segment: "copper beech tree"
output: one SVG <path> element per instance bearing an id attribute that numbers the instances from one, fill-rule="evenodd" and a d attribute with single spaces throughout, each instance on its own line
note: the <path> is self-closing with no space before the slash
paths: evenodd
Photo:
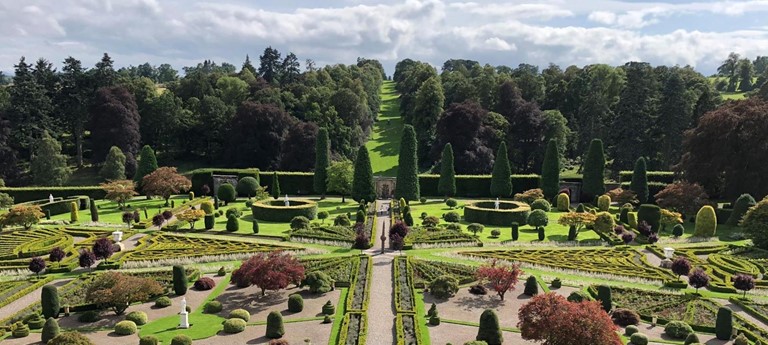
<path id="1" fill-rule="evenodd" d="M 106 308 L 110 308 L 118 315 L 123 314 L 132 303 L 145 301 L 152 297 L 163 293 L 163 288 L 155 279 L 131 276 L 117 272 L 105 272 L 95 278 L 88 288 L 86 294 L 86 299 L 96 304 Z"/>
<path id="2" fill-rule="evenodd" d="M 274 291 L 286 288 L 291 284 L 300 285 L 305 275 L 305 271 L 303 266 L 296 257 L 287 253 L 280 251 L 275 251 L 268 253 L 260 253 L 255 255 L 243 262 L 241 266 L 232 273 L 232 282 L 240 287 L 245 287 L 254 285 L 260 288 L 262 296 L 266 295 L 266 290 L 272 290 Z"/>
<path id="3" fill-rule="evenodd" d="M 186 177 L 178 173 L 176 167 L 161 167 L 143 178 L 142 183 L 142 189 L 146 195 L 155 195 L 162 196 L 165 200 L 165 206 L 168 206 L 168 201 L 172 195 L 187 191 L 192 187 L 191 181 Z"/>
<path id="4" fill-rule="evenodd" d="M 521 307 L 518 312 L 519 320 L 517 326 L 521 331 L 522 338 L 528 340 L 543 341 L 543 345 L 618 345 L 622 344 L 616 331 L 617 327 L 613 323 L 611 319 L 597 301 L 569 302 L 566 298 L 555 293 L 547 293 L 540 295 L 534 296 L 529 302 Z"/>
<path id="5" fill-rule="evenodd" d="M 497 293 L 502 301 L 506 292 L 514 289 L 514 285 L 518 282 L 518 277 L 522 272 L 516 264 L 512 265 L 502 264 L 495 260 L 493 260 L 490 264 L 482 265 L 476 272 L 476 277 L 478 281 L 485 282 Z"/>

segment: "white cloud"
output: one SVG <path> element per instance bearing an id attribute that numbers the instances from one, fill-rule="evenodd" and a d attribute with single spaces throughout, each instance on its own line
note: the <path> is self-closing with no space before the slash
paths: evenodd
<path id="1" fill-rule="evenodd" d="M 516 46 L 514 44 L 510 44 L 506 41 L 500 38 L 496 37 L 491 37 L 484 41 L 485 48 L 492 50 L 501 51 L 511 51 L 516 50 Z"/>
<path id="2" fill-rule="evenodd" d="M 481 4 L 474 2 L 458 2 L 448 5 L 452 8 L 460 10 L 463 13 L 469 13 L 477 15 L 496 17 L 518 18 L 533 19 L 549 20 L 553 18 L 574 16 L 574 12 L 556 5 L 543 3 L 526 3 L 522 4 L 500 3 Z"/>
<path id="3" fill-rule="evenodd" d="M 611 25 L 616 22 L 616 16 L 614 13 L 605 11 L 596 11 L 589 14 L 588 19 L 595 22 L 603 24 Z"/>

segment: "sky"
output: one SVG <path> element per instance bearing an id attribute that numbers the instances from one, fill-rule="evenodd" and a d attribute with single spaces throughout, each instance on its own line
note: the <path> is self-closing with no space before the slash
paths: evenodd
<path id="1" fill-rule="evenodd" d="M 117 66 L 169 63 L 178 69 L 209 59 L 240 66 L 248 53 L 256 65 L 265 47 L 272 46 L 284 54 L 294 52 L 302 62 L 311 58 L 319 66 L 338 63 L 355 63 L 357 56 L 381 60 L 388 74 L 393 73 L 395 64 L 405 58 L 429 62 L 436 66 L 451 58 L 472 59 L 485 64 L 515 66 L 523 62 L 544 67 L 552 62 L 562 66 L 601 63 L 620 65 L 628 61 L 646 61 L 656 65 L 690 65 L 707 75 L 712 74 L 731 50 L 752 59 L 759 55 L 768 55 L 768 1 L 716 1 L 558 0 L 528 1 L 479 0 L 471 1 L 435 0 L 282 0 L 276 1 L 246 0 L 0 0 L 0 70 L 9 72 L 23 55 L 30 61 L 43 56 L 59 67 L 68 55 L 79 59 L 87 66 L 93 66 L 105 51 L 111 55 Z"/>

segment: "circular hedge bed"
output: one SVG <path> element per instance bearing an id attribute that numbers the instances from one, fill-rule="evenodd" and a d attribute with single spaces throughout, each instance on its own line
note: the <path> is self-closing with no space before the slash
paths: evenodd
<path id="1" fill-rule="evenodd" d="M 495 201 L 479 201 L 466 204 L 464 208 L 464 218 L 467 222 L 485 224 L 483 225 L 509 226 L 514 222 L 523 225 L 527 223 L 527 218 L 531 210 L 530 206 L 523 202 L 509 201 L 505 201 L 499 200 L 499 210 L 495 210 Z"/>
<path id="2" fill-rule="evenodd" d="M 315 219 L 317 214 L 317 203 L 307 199 L 289 199 L 290 206 L 285 206 L 282 199 L 276 200 L 264 200 L 254 203 L 251 208 L 254 219 L 266 221 L 283 222 L 290 222 L 294 217 L 301 216 L 311 219 Z"/>

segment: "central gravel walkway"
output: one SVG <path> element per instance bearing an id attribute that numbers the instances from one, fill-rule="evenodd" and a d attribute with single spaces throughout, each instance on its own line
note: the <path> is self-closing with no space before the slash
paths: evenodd
<path id="1" fill-rule="evenodd" d="M 378 201 L 376 206 L 378 215 L 376 241 L 377 245 L 365 251 L 366 254 L 372 256 L 373 262 L 371 285 L 371 294 L 368 309 L 368 324 L 367 345 L 395 344 L 395 321 L 396 317 L 393 296 L 394 283 L 392 278 L 393 270 L 392 262 L 396 253 L 386 249 L 383 255 L 381 249 L 381 235 L 386 236 L 390 227 L 389 208 L 389 202 L 383 201 Z M 388 246 L 388 239 L 384 239 Z"/>

